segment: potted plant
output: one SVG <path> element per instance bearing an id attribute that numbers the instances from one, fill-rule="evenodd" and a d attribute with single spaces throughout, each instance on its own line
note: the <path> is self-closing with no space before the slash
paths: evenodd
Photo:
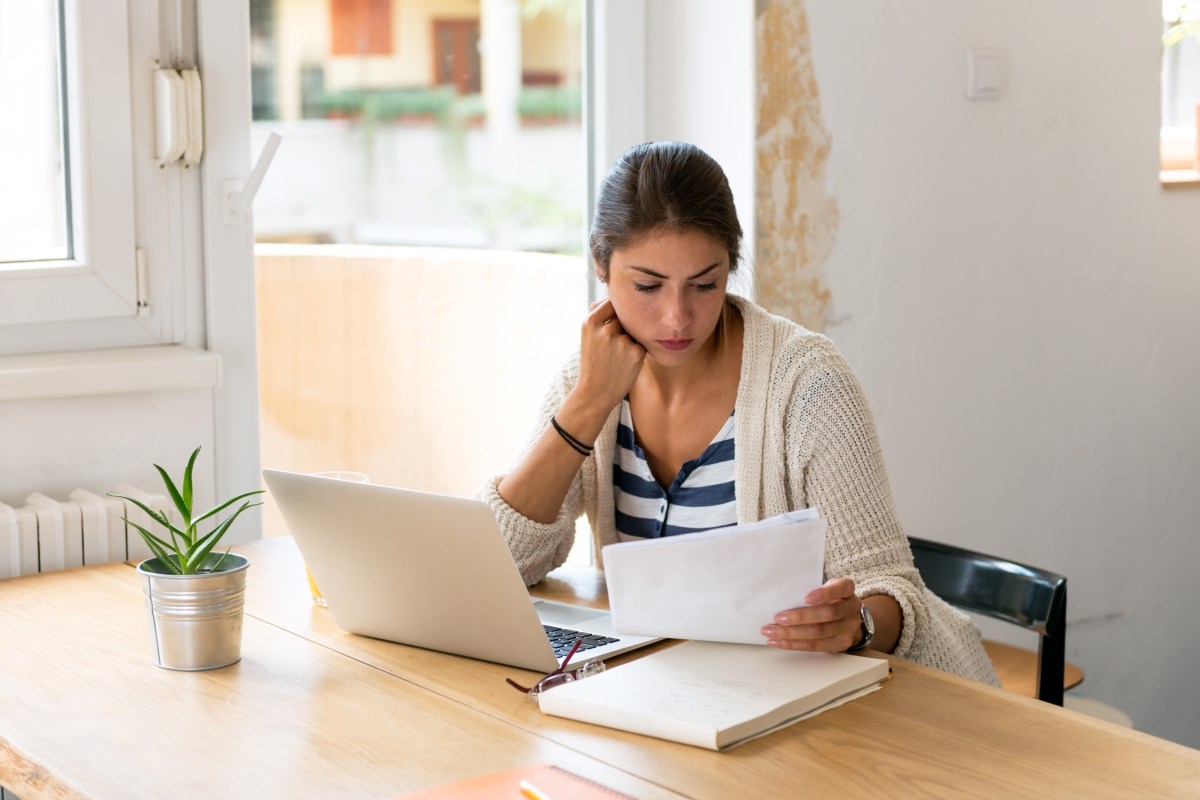
<path id="1" fill-rule="evenodd" d="M 241 513 L 262 503 L 252 503 L 245 499 L 264 492 L 260 490 L 243 493 L 197 515 L 193 505 L 193 469 L 201 448 L 194 449 L 183 473 L 181 484 L 177 485 L 163 467 L 154 464 L 180 516 L 176 522 L 164 510 L 155 510 L 135 498 L 109 493 L 142 509 L 163 530 L 158 534 L 126 518 L 126 523 L 136 529 L 154 555 L 136 567 L 143 581 L 152 638 L 155 665 L 178 670 L 200 670 L 220 668 L 239 661 L 246 572 L 250 561 L 241 555 L 213 551 Z M 217 515 L 244 500 L 224 521 L 216 520 Z M 213 529 L 202 536 L 199 525 L 213 519 Z"/>

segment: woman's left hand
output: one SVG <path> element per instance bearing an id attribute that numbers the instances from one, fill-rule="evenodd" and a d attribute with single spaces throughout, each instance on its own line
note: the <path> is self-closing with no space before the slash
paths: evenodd
<path id="1" fill-rule="evenodd" d="M 782 611 L 776 614 L 772 624 L 764 626 L 760 632 L 768 639 L 767 645 L 783 649 L 835 653 L 844 652 L 862 639 L 862 603 L 856 595 L 854 581 L 848 578 L 835 578 L 809 593 L 804 599 L 808 606 Z"/>

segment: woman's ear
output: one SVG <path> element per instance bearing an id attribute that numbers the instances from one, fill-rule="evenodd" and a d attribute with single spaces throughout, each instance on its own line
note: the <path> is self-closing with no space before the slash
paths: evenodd
<path id="1" fill-rule="evenodd" d="M 596 278 L 602 284 L 607 283 L 609 272 L 608 267 L 597 260 L 594 254 L 592 254 L 591 260 Z"/>

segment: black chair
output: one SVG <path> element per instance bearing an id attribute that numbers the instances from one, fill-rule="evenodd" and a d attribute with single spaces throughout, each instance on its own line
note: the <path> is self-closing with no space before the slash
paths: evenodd
<path id="1" fill-rule="evenodd" d="M 1061 706 L 1063 701 L 1065 674 L 1066 577 L 1045 570 L 956 547 L 909 536 L 916 567 L 930 591 L 954 606 L 1013 624 L 1040 634 L 1036 665 L 1035 695 L 1038 699 Z M 1072 667 L 1078 675 L 1077 683 L 1082 680 L 1082 672 Z M 1005 675 L 1000 673 L 1001 681 L 1005 684 Z"/>

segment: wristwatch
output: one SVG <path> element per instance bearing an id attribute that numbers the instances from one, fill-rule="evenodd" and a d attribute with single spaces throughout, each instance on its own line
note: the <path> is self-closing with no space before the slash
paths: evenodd
<path id="1" fill-rule="evenodd" d="M 862 632 L 862 638 L 854 645 L 847 650 L 847 652 L 857 651 L 865 648 L 870 644 L 873 639 L 875 631 L 874 621 L 871 613 L 868 607 L 862 603 L 861 608 Z"/>

